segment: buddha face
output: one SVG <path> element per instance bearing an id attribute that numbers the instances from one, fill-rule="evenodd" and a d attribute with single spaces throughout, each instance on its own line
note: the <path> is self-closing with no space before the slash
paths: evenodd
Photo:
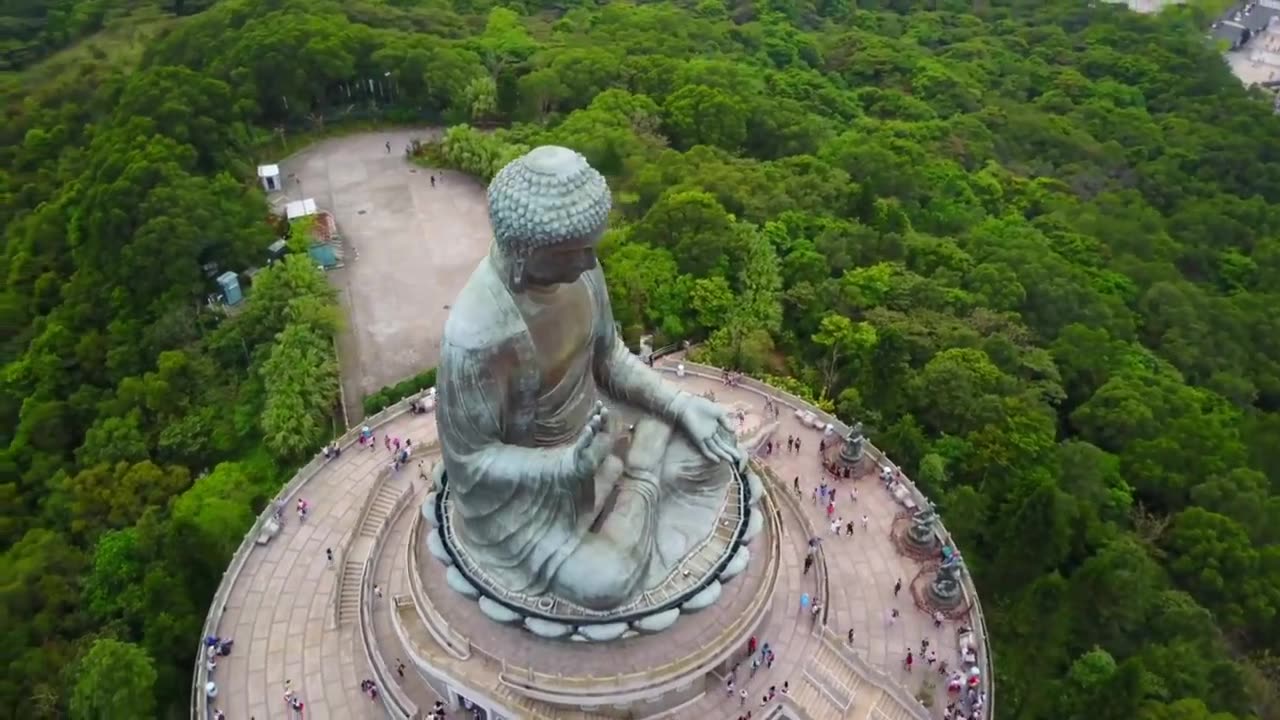
<path id="1" fill-rule="evenodd" d="M 524 269 L 524 280 L 529 284 L 537 286 L 548 286 L 575 282 L 583 273 L 594 269 L 597 264 L 596 248 L 598 237 L 588 237 L 538 249 L 529 254 L 525 260 Z"/>

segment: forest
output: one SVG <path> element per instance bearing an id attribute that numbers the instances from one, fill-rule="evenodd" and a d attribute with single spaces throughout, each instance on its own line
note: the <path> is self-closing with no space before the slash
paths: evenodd
<path id="1" fill-rule="evenodd" d="M 1087 0 L 681 0 L 643 3 L 528 0 L 228 0 L 196 4 L 62 0 L 0 3 L 0 228 L 0 717 L 142 719 L 185 715 L 197 635 L 224 566 L 254 517 L 292 471 L 332 435 L 337 373 L 331 338 L 341 319 L 327 280 L 307 263 L 285 260 L 258 274 L 245 309 L 228 315 L 205 307 L 210 265 L 238 270 L 261 263 L 276 233 L 252 170 L 266 144 L 359 120 L 451 127 L 419 160 L 487 177 L 529 146 L 553 142 L 578 149 L 610 179 L 616 213 L 600 252 L 626 336 L 697 342 L 702 359 L 778 383 L 856 421 L 934 497 L 979 586 L 993 639 L 999 717 L 1170 720 L 1280 719 L 1280 278 L 1280 123 L 1263 91 L 1241 87 L 1203 34 L 1213 17 L 1197 5 L 1146 16 Z"/>

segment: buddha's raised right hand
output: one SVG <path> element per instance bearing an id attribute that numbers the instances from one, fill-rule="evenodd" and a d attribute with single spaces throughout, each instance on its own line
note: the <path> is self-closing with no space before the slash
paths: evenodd
<path id="1" fill-rule="evenodd" d="M 598 400 L 593 416 L 585 426 L 574 443 L 569 474 L 572 479 L 583 481 L 593 478 L 601 464 L 610 453 L 615 440 L 608 428 L 608 410 Z"/>

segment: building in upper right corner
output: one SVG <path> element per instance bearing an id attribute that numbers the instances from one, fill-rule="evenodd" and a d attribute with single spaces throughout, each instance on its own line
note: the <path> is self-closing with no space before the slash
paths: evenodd
<path id="1" fill-rule="evenodd" d="M 1280 80 L 1280 0 L 1254 0 L 1234 7 L 1211 26 L 1209 37 L 1226 43 L 1228 47 L 1225 56 L 1234 73 L 1247 85 L 1257 84 L 1267 86 Z"/>

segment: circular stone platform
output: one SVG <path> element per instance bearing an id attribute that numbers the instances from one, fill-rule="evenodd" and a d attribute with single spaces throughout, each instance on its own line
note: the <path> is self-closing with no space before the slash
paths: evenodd
<path id="1" fill-rule="evenodd" d="M 436 490 L 423 506 L 423 517 L 436 528 L 427 537 L 427 551 L 448 567 L 445 580 L 456 592 L 478 601 L 481 610 L 494 621 L 517 624 L 544 638 L 584 641 L 605 641 L 640 632 L 658 632 L 671 626 L 680 615 L 703 610 L 719 600 L 724 584 L 745 570 L 752 556 L 748 544 L 760 533 L 764 523 L 757 507 L 765 489 L 753 470 L 743 473 L 734 472 L 718 516 L 719 520 L 706 537 L 679 562 L 661 583 L 645 591 L 624 606 L 606 611 L 589 609 L 550 594 L 533 597 L 502 588 L 471 556 L 456 534 L 456 512 L 442 463 L 434 473 Z"/>
<path id="2" fill-rule="evenodd" d="M 575 633 L 561 633 L 564 638 L 580 641 L 549 645 L 536 628 L 518 624 L 514 612 L 510 625 L 495 621 L 492 607 L 482 609 L 479 602 L 458 592 L 449 575 L 456 568 L 438 560 L 439 547 L 432 549 L 434 530 L 426 519 L 428 512 L 444 513 L 429 499 L 416 522 L 409 542 L 418 543 L 417 567 L 426 600 L 454 631 L 470 639 L 472 648 L 510 668 L 538 668 L 547 662 L 547 653 L 554 647 L 556 672 L 565 676 L 598 677 L 644 675 L 647 688 L 688 680 L 689 670 L 702 665 L 706 672 L 743 645 L 756 628 L 771 600 L 778 573 L 776 524 L 770 517 L 772 503 L 766 499 L 763 510 L 752 510 L 749 515 L 758 517 L 759 532 L 750 545 L 754 556 L 730 582 L 720 583 L 714 574 L 708 573 L 719 589 L 714 602 L 697 612 L 686 612 L 681 608 L 699 594 L 697 587 L 689 587 L 666 602 L 652 602 L 648 610 L 641 608 L 636 619 L 596 621 L 601 633 L 594 638 L 613 642 L 586 642 L 591 618 L 573 616 L 564 618 L 577 625 Z M 734 483 L 742 501 L 746 501 L 749 483 Z M 747 532 L 745 518 L 733 537 Z M 607 631 L 614 622 L 623 625 L 616 634 Z M 558 606 L 547 610 L 565 613 L 567 606 Z M 659 635 L 648 634 L 668 629 Z"/>

